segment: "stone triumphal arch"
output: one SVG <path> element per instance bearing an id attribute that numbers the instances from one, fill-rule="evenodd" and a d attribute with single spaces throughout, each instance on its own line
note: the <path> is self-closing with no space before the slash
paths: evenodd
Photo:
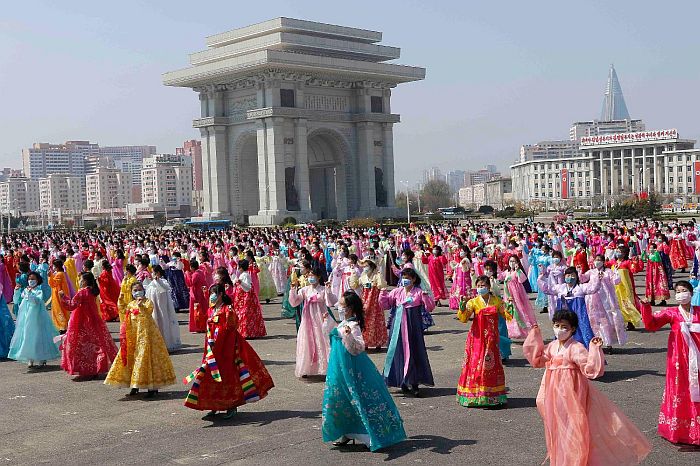
<path id="1" fill-rule="evenodd" d="M 201 132 L 203 161 L 205 218 L 226 218 L 262 225 L 277 224 L 286 217 L 295 217 L 299 222 L 327 218 L 344 219 L 361 216 L 384 217 L 397 215 L 394 202 L 393 124 L 399 122 L 399 115 L 391 113 L 391 90 L 401 83 L 424 79 L 425 69 L 385 62 L 399 58 L 400 49 L 381 45 L 381 33 L 372 31 L 285 18 L 276 19 L 208 37 L 206 50 L 190 55 L 191 67 L 163 75 L 165 85 L 192 88 L 199 94 L 202 116 L 193 123 Z"/>

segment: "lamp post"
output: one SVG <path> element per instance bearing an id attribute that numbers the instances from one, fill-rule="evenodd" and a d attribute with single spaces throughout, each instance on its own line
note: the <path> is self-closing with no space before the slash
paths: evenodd
<path id="1" fill-rule="evenodd" d="M 605 191 L 603 191 L 603 184 L 601 179 L 599 178 L 595 178 L 594 176 L 593 180 L 599 181 L 600 185 L 601 192 L 603 196 L 604 207 L 604 211 L 607 216 L 608 210 L 607 199 Z"/>
<path id="2" fill-rule="evenodd" d="M 400 182 L 406 185 L 406 192 L 407 212 L 407 222 L 410 226 L 411 221 L 410 210 L 409 185 L 409 182 L 404 180 Z"/>

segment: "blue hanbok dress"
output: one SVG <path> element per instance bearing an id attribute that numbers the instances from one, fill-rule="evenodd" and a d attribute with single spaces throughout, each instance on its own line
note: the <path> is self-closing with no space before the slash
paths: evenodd
<path id="1" fill-rule="evenodd" d="M 578 318 L 578 325 L 573 336 L 575 340 L 583 344 L 588 350 L 591 339 L 595 336 L 591 326 L 584 297 L 568 297 L 560 296 L 557 305 L 557 310 L 568 310 L 576 314 Z"/>
<path id="2" fill-rule="evenodd" d="M 16 290 L 13 301 L 20 309 L 15 331 L 10 344 L 9 358 L 23 362 L 37 362 L 48 361 L 60 358 L 61 355 L 57 344 L 54 340 L 59 334 L 53 323 L 45 305 L 43 292 L 39 289 L 32 289 L 26 288 L 22 293 Z"/>
<path id="3" fill-rule="evenodd" d="M 364 351 L 364 343 L 359 325 L 352 318 L 341 323 L 330 332 L 330 343 L 331 347 L 323 401 L 322 422 L 322 434 L 325 442 L 338 440 L 344 436 L 358 441 L 368 446 L 372 452 L 406 440 L 406 435 L 400 414 L 376 367 Z M 345 333 L 347 328 L 352 329 L 350 334 Z"/>
<path id="4" fill-rule="evenodd" d="M 538 288 L 537 281 L 539 277 L 539 269 L 537 265 L 540 264 L 539 259 L 542 254 L 541 249 L 534 247 L 529 251 L 529 262 L 530 266 L 528 272 L 528 281 L 530 285 L 531 292 L 538 292 Z"/>
<path id="5" fill-rule="evenodd" d="M 183 271 L 177 268 L 169 267 L 165 271 L 165 277 L 171 289 L 171 294 L 176 310 L 189 309 L 189 298 L 190 294 L 189 289 L 186 285 Z"/>
<path id="6" fill-rule="evenodd" d="M 7 304 L 4 297 L 0 295 L 0 358 L 7 358 L 9 351 L 11 342 L 15 329 L 15 324 Z"/>

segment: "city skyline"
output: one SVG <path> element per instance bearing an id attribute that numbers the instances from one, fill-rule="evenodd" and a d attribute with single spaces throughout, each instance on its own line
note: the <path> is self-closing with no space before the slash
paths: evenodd
<path id="1" fill-rule="evenodd" d="M 346 11 L 333 6 L 322 8 L 311 2 L 271 2 L 265 12 L 243 12 L 226 2 L 213 2 L 222 13 L 213 18 L 192 16 L 189 4 L 177 1 L 158 6 L 126 2 L 118 7 L 77 2 L 68 6 L 39 2 L 42 8 L 11 5 L 0 22 L 0 65 L 5 72 L 0 77 L 0 86 L 18 91 L 7 94 L 6 105 L 0 108 L 0 123 L 5 130 L 6 143 L 0 155 L 0 165 L 18 167 L 21 151 L 35 142 L 60 142 L 73 139 L 87 139 L 105 145 L 154 145 L 170 153 L 185 140 L 200 138 L 191 125 L 198 108 L 190 92 L 162 87 L 161 73 L 181 66 L 181 50 L 192 50 L 204 36 L 263 20 L 273 15 L 301 17 L 337 24 L 350 24 L 382 31 L 387 45 L 400 45 L 406 53 L 398 63 L 419 63 L 428 69 L 426 81 L 409 85 L 397 95 L 392 108 L 404 117 L 395 134 L 396 179 L 419 179 L 426 154 L 443 170 L 462 169 L 487 158 L 502 171 L 516 158 L 521 145 L 545 139 L 565 139 L 569 122 L 598 118 L 608 65 L 615 62 L 632 118 L 644 119 L 648 128 L 664 128 L 671 114 L 682 136 L 696 139 L 700 134 L 692 116 L 700 101 L 693 79 L 700 65 L 692 62 L 693 44 L 679 38 L 700 10 L 696 4 L 683 4 L 676 27 L 650 36 L 649 25 L 654 24 L 657 8 L 650 2 L 636 3 L 634 9 L 598 1 L 576 12 L 576 20 L 588 26 L 585 41 L 579 38 L 552 43 L 552 36 L 569 37 L 571 16 L 566 6 L 551 2 L 534 5 L 511 4 L 504 13 L 489 5 L 470 6 L 450 2 L 436 6 L 407 3 L 370 4 L 375 14 L 367 17 L 365 7 Z M 684 98 L 668 99 L 669 88 Z M 615 42 L 607 39 L 610 30 L 615 30 Z M 49 69 L 62 69 L 47 79 Z M 26 72 L 28 63 L 35 72 Z"/>

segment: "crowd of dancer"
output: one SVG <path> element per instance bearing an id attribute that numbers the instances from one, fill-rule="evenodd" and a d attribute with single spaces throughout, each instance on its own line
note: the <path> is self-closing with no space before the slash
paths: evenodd
<path id="1" fill-rule="evenodd" d="M 434 324 L 431 314 L 435 307 L 448 306 L 462 323 L 470 322 L 461 374 L 456 382 L 456 402 L 465 407 L 500 408 L 507 406 L 506 373 L 513 340 L 524 340 L 523 353 L 533 367 L 546 367 L 537 399 L 551 464 L 639 464 L 650 450 L 649 441 L 612 402 L 587 382 L 605 373 L 605 354 L 627 343 L 628 332 L 643 328 L 651 332 L 670 324 L 666 379 L 658 423 L 659 434 L 671 442 L 700 445 L 700 394 L 698 366 L 700 342 L 699 229 L 694 223 L 608 222 L 470 224 L 388 228 L 254 228 L 214 231 L 168 230 L 18 233 L 2 237 L 0 269 L 0 357 L 25 362 L 31 371 L 59 358 L 62 370 L 85 379 L 106 373 L 105 384 L 130 388 L 129 397 L 145 389 L 149 398 L 178 379 L 169 356 L 182 346 L 176 312 L 189 313 L 188 331 L 205 334 L 201 364 L 183 380 L 191 386 L 184 405 L 209 412 L 205 417 L 233 417 L 239 406 L 263 399 L 275 385 L 265 366 L 247 340 L 267 336 L 261 304 L 282 296 L 282 316 L 296 320 L 296 377 L 325 376 L 322 429 L 324 441 L 364 443 L 373 451 L 405 440 L 403 421 L 387 387 L 396 387 L 408 395 L 421 396 L 420 386 L 434 386 L 424 335 Z M 535 314 L 547 313 L 555 339 L 546 345 Z M 379 370 L 365 352 L 386 347 L 385 363 Z M 105 322 L 120 321 L 118 349 Z M 645 275 L 645 291 L 640 298 L 635 291 L 635 274 Z M 665 308 L 673 290 L 677 305 Z M 665 307 L 655 314 L 652 304 Z"/>

